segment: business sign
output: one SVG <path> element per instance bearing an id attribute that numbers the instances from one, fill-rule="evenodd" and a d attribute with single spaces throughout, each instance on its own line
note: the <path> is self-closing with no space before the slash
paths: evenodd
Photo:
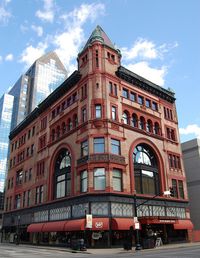
<path id="1" fill-rule="evenodd" d="M 86 226 L 84 227 L 88 228 L 92 228 L 92 214 L 86 214 Z"/>

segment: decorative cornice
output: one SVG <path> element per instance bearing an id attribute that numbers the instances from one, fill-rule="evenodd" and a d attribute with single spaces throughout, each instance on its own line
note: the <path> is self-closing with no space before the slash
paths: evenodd
<path id="1" fill-rule="evenodd" d="M 167 101 L 171 103 L 174 103 L 176 99 L 174 98 L 175 93 L 171 91 L 165 89 L 155 84 L 136 74 L 130 71 L 124 67 L 122 66 L 120 66 L 116 72 L 116 75 L 123 80 L 140 88 L 151 93 L 152 94 Z"/>

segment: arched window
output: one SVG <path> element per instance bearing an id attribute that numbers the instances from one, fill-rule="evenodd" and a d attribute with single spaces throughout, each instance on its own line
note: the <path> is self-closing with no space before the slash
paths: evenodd
<path id="1" fill-rule="evenodd" d="M 134 113 L 132 116 L 132 126 L 134 127 L 138 127 L 138 118 L 136 114 Z"/>
<path id="2" fill-rule="evenodd" d="M 56 132 L 57 134 L 57 138 L 61 137 L 60 136 L 60 126 L 57 126 Z"/>
<path id="3" fill-rule="evenodd" d="M 55 164 L 54 189 L 54 193 L 55 199 L 67 196 L 69 196 L 71 191 L 71 156 L 70 152 L 66 149 L 62 149 L 59 154 L 56 160 Z"/>
<path id="4" fill-rule="evenodd" d="M 55 129 L 52 129 L 52 141 L 56 140 L 55 139 Z"/>
<path id="5" fill-rule="evenodd" d="M 159 177 L 158 164 L 156 156 L 154 152 L 151 147 L 145 144 L 140 144 L 135 147 L 133 154 L 134 171 L 135 183 L 135 188 L 137 193 L 140 194 L 159 195 L 160 191 L 159 181 Z"/>
<path id="6" fill-rule="evenodd" d="M 73 125 L 75 129 L 78 125 L 78 118 L 76 113 L 73 117 Z"/>
<path id="7" fill-rule="evenodd" d="M 160 130 L 159 123 L 157 122 L 155 122 L 154 127 L 154 134 L 160 135 Z"/>
<path id="8" fill-rule="evenodd" d="M 145 121 L 144 117 L 140 117 L 139 124 L 139 129 L 144 130 L 145 128 Z"/>
<path id="9" fill-rule="evenodd" d="M 149 118 L 147 121 L 146 128 L 147 132 L 151 133 L 152 131 L 152 126 L 153 128 L 152 123 L 152 122 Z"/>
<path id="10" fill-rule="evenodd" d="M 68 129 L 69 131 L 72 130 L 72 122 L 70 118 L 68 120 Z"/>
<path id="11" fill-rule="evenodd" d="M 123 114 L 123 120 L 124 124 L 129 124 L 129 115 L 127 111 L 124 111 Z"/>
<path id="12" fill-rule="evenodd" d="M 66 130 L 66 125 L 64 121 L 62 124 L 62 134 L 65 134 Z"/>

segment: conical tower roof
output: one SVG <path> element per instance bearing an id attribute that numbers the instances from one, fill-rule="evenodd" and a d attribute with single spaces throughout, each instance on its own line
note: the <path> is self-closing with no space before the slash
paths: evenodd
<path id="1" fill-rule="evenodd" d="M 115 50 L 117 50 L 114 45 L 106 34 L 103 30 L 98 24 L 97 26 L 92 33 L 83 49 L 82 50 L 81 52 L 85 50 L 92 42 L 97 41 L 98 41 L 107 46 Z"/>

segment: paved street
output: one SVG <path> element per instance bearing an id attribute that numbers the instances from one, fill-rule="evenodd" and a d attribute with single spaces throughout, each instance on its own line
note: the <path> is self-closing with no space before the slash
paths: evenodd
<path id="1" fill-rule="evenodd" d="M 133 257 L 159 258 L 200 258 L 200 244 L 194 245 L 181 245 L 177 246 L 152 249 L 135 252 L 134 250 L 126 252 L 122 249 L 97 249 L 93 250 L 91 249 L 86 252 L 76 252 L 72 253 L 64 249 L 56 248 L 58 249 L 52 248 L 40 247 L 21 245 L 18 246 L 9 244 L 0 244 L 0 258 L 42 258 L 48 257 L 57 258 L 73 258 L 71 257 L 77 258 L 96 257 L 94 258 L 103 257 L 110 258 L 114 256 L 117 258 L 126 258 Z"/>

